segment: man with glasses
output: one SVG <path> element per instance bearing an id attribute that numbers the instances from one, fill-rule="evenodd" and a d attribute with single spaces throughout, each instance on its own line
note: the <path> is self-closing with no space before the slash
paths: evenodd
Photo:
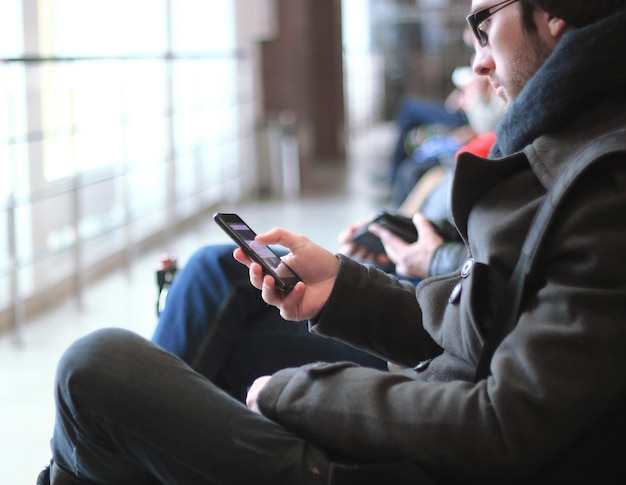
<path id="1" fill-rule="evenodd" d="M 212 484 L 555 483 L 622 483 L 626 478 L 622 464 L 625 432 L 626 369 L 626 156 L 613 155 L 591 170 L 572 189 L 548 235 L 514 329 L 495 350 L 487 378 L 474 379 L 484 342 L 499 323 L 494 315 L 534 215 L 555 177 L 580 149 L 602 135 L 626 128 L 626 1 L 604 0 L 474 0 L 468 20 L 476 37 L 475 73 L 486 76 L 508 106 L 489 159 L 466 155 L 458 160 L 452 198 L 455 221 L 472 257 L 454 274 L 425 280 L 416 290 L 381 272 L 324 250 L 304 237 L 278 228 L 256 239 L 261 243 L 285 245 L 291 252 L 286 260 L 303 279 L 288 296 L 277 292 L 268 278 L 237 249 L 234 257 L 250 267 L 250 279 L 267 303 L 280 307 L 282 317 L 292 320 L 309 319 L 312 331 L 334 337 L 405 366 L 405 370 L 392 373 L 363 368 L 350 363 L 317 364 L 282 371 L 257 380 L 248 393 L 247 407 L 227 396 L 176 358 L 144 339 L 123 330 L 103 330 L 79 340 L 61 357 L 56 383 L 57 417 L 52 443 L 54 464 L 40 475 L 39 483 L 59 484 L 88 483 L 124 485 L 142 483 Z"/>

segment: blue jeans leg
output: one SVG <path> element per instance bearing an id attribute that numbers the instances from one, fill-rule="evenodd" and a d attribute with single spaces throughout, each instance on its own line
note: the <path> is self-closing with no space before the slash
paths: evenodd
<path id="1" fill-rule="evenodd" d="M 191 257 L 175 280 L 168 296 L 165 308 L 153 337 L 153 341 L 181 358 L 199 372 L 231 395 L 243 401 L 247 388 L 256 377 L 270 374 L 287 367 L 294 367 L 317 361 L 335 362 L 348 360 L 364 366 L 385 369 L 387 364 L 378 358 L 337 341 L 310 333 L 306 322 L 287 322 L 281 318 L 276 308 L 267 305 L 260 296 L 260 292 L 250 285 L 247 268 L 232 258 L 233 244 L 203 247 Z"/>
<path id="2" fill-rule="evenodd" d="M 232 253 L 236 246 L 229 244 L 206 246 L 196 251 L 178 273 L 168 294 L 165 308 L 160 318 L 152 338 L 153 342 L 179 357 L 197 370 L 215 373 L 215 366 L 201 361 L 206 353 L 199 350 L 208 345 L 206 341 L 213 338 L 219 340 L 219 336 L 213 336 L 213 322 L 218 318 L 225 318 L 235 322 L 249 321 L 268 308 L 261 298 L 259 293 L 249 282 L 247 269 L 233 258 Z"/>
<path id="3" fill-rule="evenodd" d="M 66 352 L 59 363 L 56 385 L 57 414 L 52 444 L 54 461 L 61 467 L 81 479 L 105 485 L 130 485 L 154 483 L 195 485 L 224 483 L 321 484 L 327 482 L 329 462 L 322 451 L 264 417 L 254 413 L 191 369 L 178 358 L 139 336 L 125 330 L 105 328 L 75 342 Z"/>

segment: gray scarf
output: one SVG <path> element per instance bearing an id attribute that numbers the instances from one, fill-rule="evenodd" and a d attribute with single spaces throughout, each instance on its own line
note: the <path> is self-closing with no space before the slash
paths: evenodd
<path id="1" fill-rule="evenodd" d="M 620 13 L 586 27 L 578 29 L 566 34 L 553 53 L 527 84 L 518 97 L 511 105 L 496 129 L 497 141 L 490 153 L 490 158 L 498 158 L 510 155 L 521 150 L 540 135 L 557 132 L 565 120 L 571 119 L 599 100 L 626 92 L 626 13 Z"/>

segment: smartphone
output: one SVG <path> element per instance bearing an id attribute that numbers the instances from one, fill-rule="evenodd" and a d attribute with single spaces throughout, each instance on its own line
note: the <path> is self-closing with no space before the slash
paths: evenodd
<path id="1" fill-rule="evenodd" d="M 296 283 L 301 280 L 297 274 L 269 247 L 255 242 L 254 239 L 256 234 L 237 214 L 227 213 L 216 213 L 213 217 L 216 223 L 231 237 L 250 259 L 262 266 L 264 273 L 273 277 L 275 281 L 276 286 L 282 291 L 288 292 L 292 290 Z"/>
<path id="2" fill-rule="evenodd" d="M 411 218 L 396 214 L 392 214 L 385 211 L 380 211 L 373 220 L 355 232 L 352 237 L 352 241 L 357 244 L 364 247 L 373 252 L 379 254 L 384 254 L 385 250 L 381 241 L 378 237 L 369 231 L 369 224 L 377 224 L 387 229 L 408 243 L 412 243 L 416 241 L 418 237 L 417 230 Z"/>

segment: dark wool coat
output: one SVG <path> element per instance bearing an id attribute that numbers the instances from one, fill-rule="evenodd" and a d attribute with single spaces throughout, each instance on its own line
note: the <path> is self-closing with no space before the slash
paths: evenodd
<path id="1" fill-rule="evenodd" d="M 569 33 L 510 109 L 498 130 L 498 144 L 489 160 L 466 155 L 459 160 L 454 181 L 452 203 L 455 222 L 468 247 L 472 259 L 461 271 L 424 280 L 416 290 L 385 274 L 340 256 L 340 270 L 335 287 L 320 318 L 310 324 L 313 331 L 347 341 L 409 368 L 399 373 L 385 373 L 357 367 L 350 363 L 318 364 L 277 372 L 259 398 L 265 415 L 329 450 L 364 461 L 414 459 L 438 480 L 457 483 L 613 483 L 625 481 L 626 469 L 622 462 L 626 425 L 626 157 L 618 157 L 593 169 L 569 196 L 541 254 L 538 275 L 531 283 L 517 326 L 496 350 L 488 379 L 473 384 L 473 373 L 501 291 L 515 264 L 534 213 L 559 171 L 583 145 L 604 133 L 626 126 L 626 15 L 618 15 L 600 24 Z"/>

